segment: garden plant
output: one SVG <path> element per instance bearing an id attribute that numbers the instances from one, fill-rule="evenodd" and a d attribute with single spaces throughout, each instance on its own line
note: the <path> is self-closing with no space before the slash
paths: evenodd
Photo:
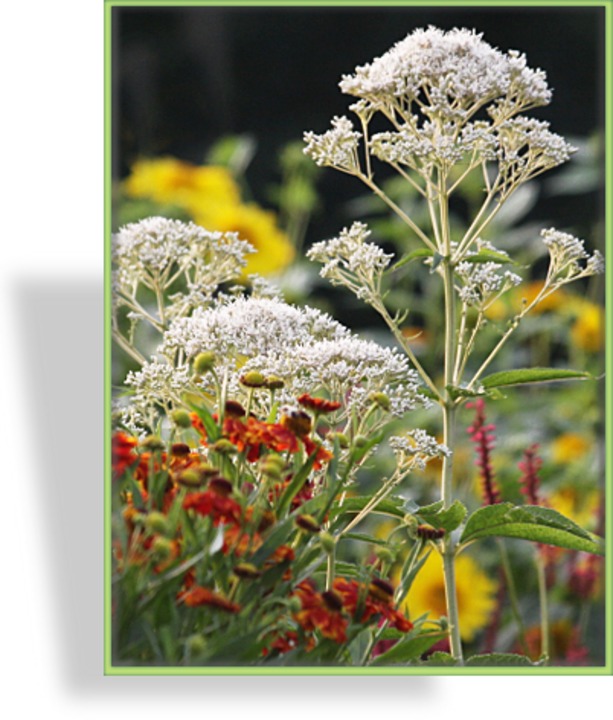
<path id="1" fill-rule="evenodd" d="M 523 666 L 586 663 L 583 642 L 591 605 L 602 591 L 603 507 L 601 490 L 584 521 L 552 500 L 543 488 L 548 476 L 541 446 L 529 441 L 500 468 L 497 404 L 527 388 L 598 385 L 598 378 L 584 366 L 523 364 L 522 327 L 564 298 L 571 282 L 583 289 L 605 270 L 602 254 L 568 232 L 549 227 L 541 231 L 539 262 L 526 263 L 525 249 L 498 242 L 496 219 L 530 181 L 569 160 L 577 149 L 528 113 L 552 100 L 544 71 L 531 69 L 522 53 L 491 48 L 475 30 L 429 28 L 412 32 L 384 54 L 340 79 L 340 90 L 353 97 L 352 117 L 334 117 L 327 133 L 305 132 L 304 154 L 317 166 L 339 171 L 360 181 L 398 224 L 402 251 L 395 254 L 362 219 L 350 223 L 335 238 L 313 243 L 306 253 L 326 281 L 349 291 L 379 316 L 389 335 L 365 339 L 319 308 L 288 303 L 266 273 L 266 251 L 271 253 L 273 271 L 280 275 L 299 251 L 312 201 L 302 175 L 303 205 L 286 204 L 287 236 L 263 211 L 243 203 L 228 174 L 218 167 L 195 167 L 173 161 L 140 163 L 125 186 L 129 195 L 178 204 L 185 214 L 159 213 L 124 224 L 113 237 L 112 333 L 118 357 L 130 367 L 114 402 L 112 451 L 112 662 L 118 666 L 429 666 Z M 408 287 L 418 303 L 427 291 L 436 326 L 417 322 Z M 475 463 L 478 469 L 479 500 L 466 484 Z M 304 174 L 304 160 L 287 154 L 289 166 Z M 571 613 L 551 612 L 554 604 L 571 606 Z M 486 563 L 499 569 L 497 578 L 480 568 Z M 162 193 L 150 193 L 152 172 Z"/>

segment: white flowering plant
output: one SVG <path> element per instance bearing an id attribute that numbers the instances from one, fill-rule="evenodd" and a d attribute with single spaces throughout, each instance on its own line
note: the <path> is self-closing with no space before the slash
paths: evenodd
<path id="1" fill-rule="evenodd" d="M 113 449 L 113 654 L 117 664 L 197 666 L 226 665 L 522 665 L 547 664 L 552 654 L 552 626 L 548 608 L 546 547 L 569 550 L 586 558 L 601 558 L 602 539 L 543 503 L 538 490 L 539 458 L 531 447 L 520 462 L 522 503 L 507 502 L 494 480 L 491 459 L 494 426 L 486 423 L 484 399 L 500 397 L 502 387 L 588 377 L 584 371 L 558 367 L 505 368 L 489 373 L 528 313 L 566 285 L 604 272 L 603 256 L 569 233 L 550 228 L 540 234 L 550 262 L 542 283 L 491 340 L 488 312 L 505 296 L 523 286 L 522 269 L 509 252 L 483 236 L 501 209 L 521 186 L 569 159 L 575 149 L 543 123 L 523 114 L 551 100 L 544 71 L 530 69 L 523 54 L 494 50 L 475 31 L 426 29 L 412 33 L 379 58 L 341 79 L 340 90 L 358 99 L 350 107 L 358 122 L 336 116 L 325 134 L 305 133 L 305 152 L 318 166 L 330 167 L 359 179 L 403 223 L 411 249 L 400 258 L 379 245 L 367 224 L 357 220 L 332 239 L 313 243 L 306 257 L 322 265 L 321 277 L 350 291 L 379 314 L 393 335 L 387 345 L 364 339 L 321 310 L 289 304 L 269 281 L 244 271 L 255 249 L 237 233 L 210 231 L 191 222 L 154 216 L 122 227 L 113 239 L 113 340 L 132 365 L 115 397 Z M 466 548 L 483 538 L 496 538 L 512 612 L 513 642 L 492 653 L 489 641 L 467 657 L 464 647 L 485 624 L 495 627 L 493 586 L 486 586 L 487 609 L 477 621 L 462 618 L 457 579 Z M 430 367 L 422 362 L 404 323 L 413 308 L 389 309 L 390 279 L 411 263 L 441 285 L 445 353 Z M 537 644 L 526 631 L 505 537 L 535 541 L 540 624 Z M 458 411 L 472 402 L 477 416 L 470 430 L 477 451 L 485 504 L 471 512 L 458 492 Z M 426 208 L 419 223 L 375 180 L 378 163 L 395 173 Z M 452 221 L 451 205 L 465 182 L 481 182 L 480 203 L 466 227 L 459 230 Z M 421 608 L 416 592 L 435 561 L 441 564 L 444 588 Z M 427 474 L 438 474 L 440 495 L 433 503 L 406 491 Z"/>

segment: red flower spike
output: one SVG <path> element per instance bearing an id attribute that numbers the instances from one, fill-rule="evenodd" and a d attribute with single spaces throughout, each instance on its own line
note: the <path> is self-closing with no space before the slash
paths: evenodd
<path id="1" fill-rule="evenodd" d="M 524 450 L 524 456 L 522 461 L 517 464 L 522 474 L 519 481 L 521 486 L 521 492 L 526 498 L 529 504 L 536 505 L 540 505 L 539 494 L 539 481 L 538 472 L 542 464 L 542 460 L 537 454 L 538 444 L 534 444 Z"/>
<path id="2" fill-rule="evenodd" d="M 473 403 L 468 403 L 467 407 L 473 407 L 477 410 L 474 422 L 467 430 L 476 447 L 477 457 L 475 464 L 480 470 L 484 500 L 485 504 L 493 505 L 500 502 L 500 495 L 495 483 L 493 467 L 491 463 L 490 454 L 495 442 L 495 437 L 493 433 L 495 429 L 495 424 L 486 424 L 485 409 L 485 403 L 481 397 Z"/>

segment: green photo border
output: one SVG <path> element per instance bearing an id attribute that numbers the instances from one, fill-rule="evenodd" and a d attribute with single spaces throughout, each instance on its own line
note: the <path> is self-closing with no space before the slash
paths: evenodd
<path id="1" fill-rule="evenodd" d="M 293 6 L 316 7 L 347 7 L 374 6 L 378 8 L 407 6 L 422 7 L 530 7 L 551 8 L 574 7 L 603 7 L 605 11 L 605 229 L 605 251 L 613 249 L 612 233 L 613 135 L 612 83 L 613 67 L 613 0 L 596 2 L 532 0 L 474 0 L 470 2 L 444 1 L 387 0 L 381 3 L 365 0 L 354 2 L 315 0 L 289 2 L 228 0 L 220 2 L 200 0 L 104 0 L 104 174 L 104 414 L 104 675 L 132 676 L 299 675 L 437 676 L 478 675 L 484 676 L 507 675 L 539 676 L 544 675 L 613 675 L 613 610 L 612 575 L 610 559 L 613 555 L 613 492 L 611 486 L 611 453 L 606 452 L 606 546 L 609 567 L 605 567 L 606 606 L 605 623 L 606 640 L 605 665 L 593 667 L 536 667 L 532 668 L 492 667 L 446 667 L 436 668 L 402 667 L 367 668 L 351 667 L 239 667 L 229 666 L 197 667 L 120 667 L 112 665 L 111 602 L 111 560 L 110 543 L 111 521 L 111 330 L 111 194 L 112 172 L 111 162 L 112 126 L 112 9 L 116 7 L 160 7 L 233 6 L 238 7 L 259 6 L 272 8 Z M 609 419 L 611 415 L 611 356 L 613 333 L 607 331 L 605 342 L 605 447 L 613 447 L 613 431 Z M 612 269 L 607 263 L 605 303 L 606 328 L 613 328 Z"/>

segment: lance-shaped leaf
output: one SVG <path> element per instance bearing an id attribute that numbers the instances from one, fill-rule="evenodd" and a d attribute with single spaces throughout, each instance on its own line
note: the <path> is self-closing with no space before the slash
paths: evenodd
<path id="1" fill-rule="evenodd" d="M 481 381 L 482 386 L 487 390 L 493 388 L 533 383 L 575 379 L 594 378 L 591 374 L 586 372 L 560 368 L 544 368 L 536 367 L 531 368 L 503 371 L 491 374 L 483 378 Z"/>
<path id="2" fill-rule="evenodd" d="M 604 546 L 602 539 L 583 529 L 571 520 L 554 510 L 537 506 L 515 506 L 510 503 L 499 503 L 478 509 L 469 518 L 460 539 L 460 544 L 467 544 L 481 538 L 496 536 L 517 538 L 579 551 L 602 555 Z"/>
<path id="3" fill-rule="evenodd" d="M 442 501 L 421 508 L 415 513 L 423 520 L 438 529 L 442 529 L 448 532 L 455 530 L 462 522 L 466 516 L 467 512 L 466 506 L 460 501 L 456 499 L 449 507 L 444 509 Z"/>
<path id="4" fill-rule="evenodd" d="M 466 662 L 466 666 L 481 666 L 498 667 L 521 666 L 534 666 L 535 664 L 527 656 L 514 653 L 489 653 L 471 656 Z"/>
<path id="5" fill-rule="evenodd" d="M 506 254 L 486 249 L 483 249 L 473 255 L 462 258 L 462 262 L 475 263 L 479 263 L 494 262 L 500 264 L 511 264 L 516 265 L 518 264 Z"/>
<path id="6" fill-rule="evenodd" d="M 411 633 L 405 638 L 399 641 L 389 650 L 376 657 L 371 664 L 374 665 L 388 665 L 398 663 L 405 663 L 413 660 L 417 660 L 435 644 L 439 641 L 445 638 L 448 634 L 441 632 L 428 632 L 419 634 Z"/>

